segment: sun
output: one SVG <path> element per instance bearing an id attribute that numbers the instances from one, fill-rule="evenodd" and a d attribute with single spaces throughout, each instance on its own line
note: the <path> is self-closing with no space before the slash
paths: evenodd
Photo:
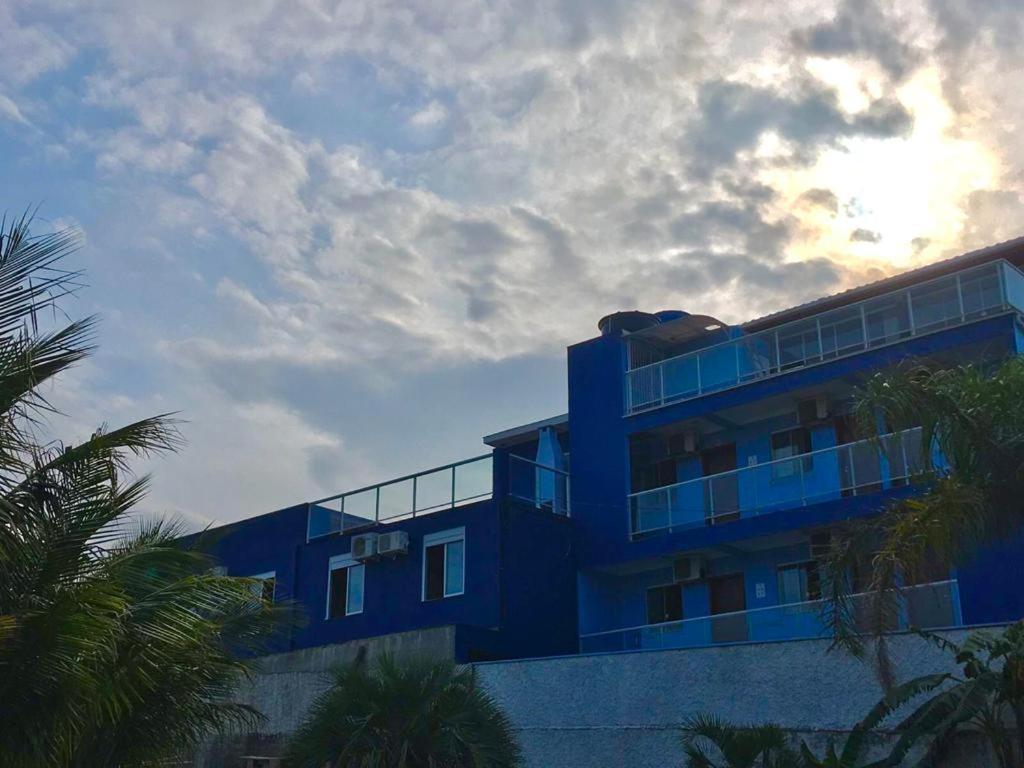
<path id="1" fill-rule="evenodd" d="M 943 97 L 939 75 L 935 68 L 923 68 L 895 92 L 898 99 L 913 116 L 913 130 L 906 136 L 887 138 L 852 137 L 823 152 L 811 167 L 797 171 L 772 170 L 765 181 L 781 192 L 784 209 L 778 213 L 797 217 L 800 235 L 788 256 L 800 260 L 820 256 L 893 271 L 937 258 L 946 248 L 955 246 L 964 227 L 964 200 L 972 191 L 991 187 L 998 182 L 999 166 L 994 153 L 982 143 L 959 132 L 955 115 Z M 808 68 L 836 89 L 843 109 L 856 113 L 881 92 L 875 77 L 851 64 L 833 61 Z M 829 205 L 808 204 L 808 190 L 830 190 Z"/>

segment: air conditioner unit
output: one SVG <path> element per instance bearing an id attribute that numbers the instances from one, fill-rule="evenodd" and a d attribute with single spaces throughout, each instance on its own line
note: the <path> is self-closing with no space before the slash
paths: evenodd
<path id="1" fill-rule="evenodd" d="M 359 560 L 367 560 L 372 558 L 377 555 L 376 546 L 378 535 L 374 533 L 355 535 L 351 540 L 351 554 L 354 559 Z"/>
<path id="2" fill-rule="evenodd" d="M 825 395 L 819 395 L 814 398 L 798 401 L 797 406 L 798 419 L 801 425 L 811 424 L 823 421 L 829 418 L 828 400 Z"/>
<path id="3" fill-rule="evenodd" d="M 377 554 L 381 556 L 388 556 L 393 557 L 399 555 L 404 555 L 408 553 L 409 541 L 409 536 L 407 532 L 403 531 L 391 531 L 393 532 L 381 533 L 377 538 Z"/>
<path id="4" fill-rule="evenodd" d="M 831 549 L 832 539 L 832 534 L 829 530 L 810 534 L 809 552 L 811 559 L 818 560 L 822 560 L 828 557 Z"/>
<path id="5" fill-rule="evenodd" d="M 705 561 L 703 557 L 698 556 L 678 557 L 673 564 L 674 580 L 677 582 L 689 582 L 698 581 L 705 577 L 706 570 Z"/>
<path id="6" fill-rule="evenodd" d="M 670 456 L 676 456 L 689 454 L 693 454 L 699 451 L 701 446 L 700 433 L 696 430 L 688 430 L 671 435 L 668 440 L 668 452 Z"/>

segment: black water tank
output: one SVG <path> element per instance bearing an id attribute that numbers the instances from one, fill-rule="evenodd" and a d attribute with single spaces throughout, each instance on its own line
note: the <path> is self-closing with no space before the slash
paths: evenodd
<path id="1" fill-rule="evenodd" d="M 635 332 L 660 323 L 659 318 L 654 314 L 635 310 L 631 311 L 621 311 L 607 315 L 599 320 L 598 327 L 602 335 L 619 335 L 625 332 Z"/>

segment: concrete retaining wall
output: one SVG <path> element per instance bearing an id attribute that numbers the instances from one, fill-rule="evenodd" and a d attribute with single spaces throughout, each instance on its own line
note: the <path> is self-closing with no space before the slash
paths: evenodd
<path id="1" fill-rule="evenodd" d="M 474 666 L 479 680 L 511 718 L 526 758 L 526 768 L 665 768 L 681 765 L 680 726 L 690 716 L 708 712 L 736 724 L 775 723 L 803 737 L 819 751 L 830 737 L 838 738 L 864 716 L 883 694 L 870 665 L 839 652 L 829 652 L 827 640 L 803 640 L 695 649 L 652 651 L 481 663 Z M 233 768 L 242 754 L 278 755 L 282 739 L 296 727 L 317 695 L 328 685 L 331 668 L 353 659 L 364 647 L 370 658 L 386 650 L 397 656 L 453 657 L 455 628 L 438 628 L 266 657 L 253 681 L 241 691 L 240 700 L 256 707 L 268 717 L 261 732 L 212 742 L 193 760 L 196 768 Z M 954 668 L 951 657 L 915 634 L 889 636 L 890 653 L 899 680 Z M 982 742 L 961 741 L 944 765 L 986 768 L 991 764 Z M 942 633 L 954 642 L 963 639 L 965 630 Z"/>
<path id="2" fill-rule="evenodd" d="M 635 652 L 535 660 L 477 664 L 478 678 L 513 720 L 530 768 L 603 768 L 613 766 L 663 768 L 681 765 L 680 726 L 687 717 L 702 713 L 714 714 L 735 724 L 774 722 L 807 738 L 812 745 L 823 745 L 830 736 L 839 736 L 860 720 L 883 695 L 869 665 L 838 652 L 828 652 L 828 640 L 808 640 L 697 649 Z M 891 653 L 899 680 L 953 668 L 950 656 L 916 635 L 897 635 L 889 638 Z M 962 744 L 953 766 L 985 765 L 966 756 L 985 752 L 977 743 Z M 960 640 L 964 631 L 945 633 L 950 639 Z"/>

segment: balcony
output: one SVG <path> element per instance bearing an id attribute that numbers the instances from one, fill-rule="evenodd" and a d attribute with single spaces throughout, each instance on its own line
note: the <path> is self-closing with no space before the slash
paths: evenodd
<path id="1" fill-rule="evenodd" d="M 581 634 L 579 651 L 586 653 L 647 649 L 688 648 L 743 642 L 763 642 L 828 636 L 829 632 L 822 616 L 824 601 L 816 600 L 693 618 L 672 622 Z M 901 592 L 899 612 L 887 629 L 892 632 L 911 628 L 932 629 L 954 627 L 962 624 L 958 586 L 956 579 L 903 588 Z M 854 597 L 855 617 L 866 631 L 871 604 L 867 594 Z"/>
<path id="2" fill-rule="evenodd" d="M 864 494 L 905 485 L 924 469 L 920 429 L 912 429 L 871 440 L 863 440 L 636 493 L 629 496 L 630 529 L 633 539 L 655 533 L 723 523 L 819 502 Z"/>
<path id="3" fill-rule="evenodd" d="M 570 516 L 570 494 L 569 475 L 566 471 L 547 466 L 517 455 L 509 454 L 509 497 L 532 508 L 560 515 Z"/>
<path id="4" fill-rule="evenodd" d="M 390 523 L 472 503 L 492 497 L 492 454 L 487 454 L 311 502 L 308 506 L 307 541 L 327 535 L 345 533 L 375 525 Z"/>
<path id="5" fill-rule="evenodd" d="M 1004 260 L 969 269 L 770 329 L 626 371 L 625 392 L 625 414 L 629 415 L 721 391 L 950 328 L 1006 312 L 1024 310 L 1024 274 Z"/>

